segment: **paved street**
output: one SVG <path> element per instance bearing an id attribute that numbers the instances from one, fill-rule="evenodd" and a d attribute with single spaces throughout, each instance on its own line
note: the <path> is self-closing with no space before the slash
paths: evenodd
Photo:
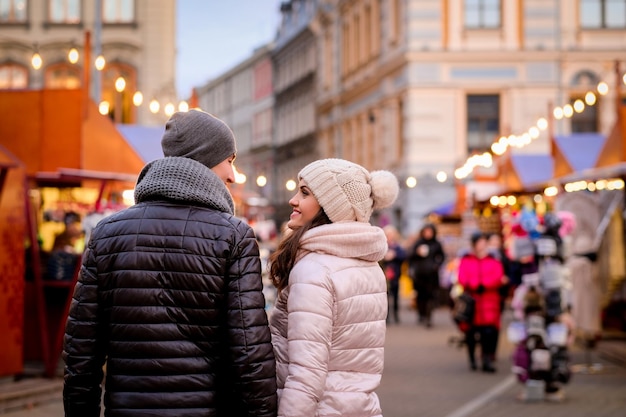
<path id="1" fill-rule="evenodd" d="M 468 368 L 464 350 L 448 343 L 451 336 L 457 334 L 446 309 L 441 309 L 436 312 L 433 328 L 429 329 L 417 325 L 415 311 L 403 310 L 401 317 L 401 324 L 388 326 L 385 372 L 379 392 L 385 417 L 529 417 L 613 417 L 626 416 L 626 368 L 604 361 L 596 354 L 591 355 L 591 364 L 599 365 L 596 370 L 586 371 L 588 361 L 584 352 L 572 350 L 572 362 L 576 371 L 566 389 L 566 400 L 561 403 L 538 402 L 526 403 L 515 400 L 522 387 L 510 372 L 510 354 L 513 347 L 501 336 L 497 365 L 499 371 L 495 374 L 485 374 L 481 372 L 471 372 Z M 61 401 L 57 401 L 28 409 L 7 413 L 7 417 L 59 417 L 63 415 Z"/>

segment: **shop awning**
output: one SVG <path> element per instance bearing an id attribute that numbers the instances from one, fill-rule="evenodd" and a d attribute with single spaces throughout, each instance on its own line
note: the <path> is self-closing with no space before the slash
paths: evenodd
<path id="1" fill-rule="evenodd" d="M 114 181 L 127 182 L 134 183 L 138 177 L 135 175 L 111 172 L 95 171 L 66 168 L 60 168 L 55 172 L 40 172 L 35 175 L 35 179 L 40 183 L 51 182 L 77 182 L 79 183 L 85 180 L 91 180 Z"/>
<path id="2" fill-rule="evenodd" d="M 555 175 L 559 176 L 567 173 L 566 171 L 569 167 L 569 172 L 576 172 L 595 167 L 601 152 L 606 142 L 607 137 L 599 133 L 576 133 L 569 135 L 558 135 L 554 138 L 556 149 L 554 150 L 555 154 Z M 567 167 L 560 167 L 559 162 L 567 163 Z M 560 156 L 564 157 L 564 161 L 559 161 Z"/>
<path id="3" fill-rule="evenodd" d="M 147 163 L 157 159 L 163 158 L 163 154 L 161 146 L 161 141 L 164 130 L 164 126 L 154 127 L 150 126 L 130 125 L 119 124 L 115 126 L 130 145 L 132 146 L 142 159 L 144 163 Z"/>

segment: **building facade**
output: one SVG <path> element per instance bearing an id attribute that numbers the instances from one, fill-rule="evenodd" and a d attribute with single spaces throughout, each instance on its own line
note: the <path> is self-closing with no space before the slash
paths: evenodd
<path id="1" fill-rule="evenodd" d="M 624 59 L 626 40 L 626 1 L 587 0 L 569 1 L 547 0 L 330 0 L 322 2 L 318 16 L 319 22 L 316 113 L 319 150 L 323 156 L 338 156 L 354 160 L 370 169 L 392 169 L 401 180 L 402 190 L 394 215 L 405 234 L 418 230 L 424 215 L 455 197 L 454 171 L 472 154 L 488 151 L 499 137 L 524 134 L 542 118 L 551 119 L 555 135 L 594 131 L 607 135 L 615 120 L 615 61 Z M 597 93 L 595 103 L 569 117 L 553 120 L 551 109 L 573 103 L 602 82 L 607 83 L 608 94 Z M 511 151 L 550 154 L 549 130 L 543 130 L 527 145 Z"/>
<path id="2" fill-rule="evenodd" d="M 291 0 L 281 4 L 281 22 L 277 32 L 273 54 L 275 109 L 274 118 L 274 141 L 275 163 L 273 179 L 273 200 L 276 211 L 275 217 L 278 224 L 287 221 L 291 212 L 288 202 L 295 192 L 298 171 L 312 161 L 318 158 L 316 115 L 316 106 L 318 59 L 318 45 L 319 29 L 315 24 L 316 14 L 320 2 L 316 0 Z"/>
<path id="3" fill-rule="evenodd" d="M 44 0 L 8 0 L 0 3 L 0 89 L 51 89 L 80 88 L 86 81 L 90 83 L 91 96 L 100 107 L 101 113 L 107 114 L 118 123 L 133 123 L 145 125 L 162 125 L 168 116 L 163 112 L 169 102 L 168 110 L 178 102 L 175 87 L 175 30 L 176 2 L 171 0 L 114 0 L 76 1 Z M 95 70 L 96 58 L 101 55 L 106 61 L 101 71 Z M 95 68 L 86 74 L 85 65 Z M 140 96 L 143 100 L 138 106 Z"/>
<path id="4" fill-rule="evenodd" d="M 225 121 L 232 129 L 237 139 L 237 156 L 235 165 L 239 173 L 238 183 L 232 186 L 233 194 L 238 204 L 238 213 L 252 221 L 261 221 L 272 216 L 272 208 L 270 204 L 272 189 L 271 179 L 274 171 L 274 152 L 272 144 L 272 134 L 274 102 L 271 52 L 274 45 L 270 43 L 256 49 L 249 58 L 206 84 L 195 89 L 200 108 L 215 115 Z"/>

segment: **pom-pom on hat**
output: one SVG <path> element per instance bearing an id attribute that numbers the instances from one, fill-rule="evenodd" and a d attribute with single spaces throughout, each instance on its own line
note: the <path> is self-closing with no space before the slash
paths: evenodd
<path id="1" fill-rule="evenodd" d="M 210 114 L 200 110 L 193 109 L 186 112 L 175 112 L 167 122 L 161 143 L 164 156 L 185 157 L 198 161 L 208 167 L 212 168 L 236 153 L 235 137 L 230 128 L 221 120 Z"/>
<path id="2" fill-rule="evenodd" d="M 375 171 L 369 172 L 361 166 L 346 160 L 332 158 L 315 161 L 304 167 L 298 175 L 306 184 L 311 191 L 326 214 L 332 222 L 350 221 L 369 222 L 373 210 L 388 207 L 396 200 L 399 190 L 398 179 L 390 171 Z"/>

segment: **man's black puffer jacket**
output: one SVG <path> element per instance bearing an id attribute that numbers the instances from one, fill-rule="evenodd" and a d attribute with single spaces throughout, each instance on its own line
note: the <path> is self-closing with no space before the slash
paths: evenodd
<path id="1" fill-rule="evenodd" d="M 96 417 L 100 414 L 102 367 L 106 359 L 105 416 L 275 416 L 277 407 L 274 358 L 262 291 L 261 270 L 257 243 L 251 227 L 232 215 L 232 201 L 225 186 L 211 170 L 192 160 L 178 157 L 158 160 L 145 167 L 139 178 L 136 190 L 137 204 L 100 222 L 93 232 L 85 254 L 66 327 L 63 356 L 66 362 L 64 394 L 65 416 Z"/>

